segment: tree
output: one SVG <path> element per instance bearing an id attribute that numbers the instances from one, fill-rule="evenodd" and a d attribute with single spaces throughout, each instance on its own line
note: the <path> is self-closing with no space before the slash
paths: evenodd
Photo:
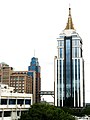
<path id="1" fill-rule="evenodd" d="M 61 109 L 54 106 L 50 105 L 46 103 L 39 103 L 32 105 L 30 109 L 28 109 L 30 110 L 25 113 L 22 113 L 20 120 L 75 120 L 75 118 L 73 118 L 70 114 L 66 113 Z"/>

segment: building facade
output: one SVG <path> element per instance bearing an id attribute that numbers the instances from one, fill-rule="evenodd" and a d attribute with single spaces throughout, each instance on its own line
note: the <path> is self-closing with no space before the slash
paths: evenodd
<path id="1" fill-rule="evenodd" d="M 33 80 L 33 85 L 35 96 L 35 100 L 36 104 L 38 102 L 40 102 L 41 98 L 40 99 L 40 94 L 39 94 L 41 90 L 41 67 L 39 65 L 38 58 L 33 57 L 31 60 L 30 65 L 29 67 L 28 65 L 28 75 L 33 75 L 33 74 L 29 72 L 31 71 L 35 71 L 36 73 L 36 78 L 34 82 Z"/>
<path id="2" fill-rule="evenodd" d="M 33 103 L 33 96 L 32 94 L 20 93 L 16 93 L 15 94 L 14 89 L 13 87 L 9 87 L 9 86 L 4 84 L 0 84 L 0 120 L 18 120 L 20 118 L 21 114 L 21 113 L 25 112 L 24 113 L 28 111 L 28 110 L 31 106 Z"/>
<path id="3" fill-rule="evenodd" d="M 32 80 L 33 82 L 32 76 L 28 76 L 27 73 L 27 71 L 14 71 L 10 76 L 10 86 L 13 87 L 14 87 L 14 91 L 20 93 L 28 93 L 32 94 L 32 88 L 33 90 L 32 85 Z"/>
<path id="4" fill-rule="evenodd" d="M 82 47 L 82 40 L 81 38 L 74 28 L 72 20 L 71 12 L 71 8 L 69 8 L 69 12 L 68 21 L 66 27 L 62 32 L 57 39 L 58 44 L 57 48 L 58 52 L 58 54 L 54 59 L 54 82 L 55 88 L 54 86 L 55 92 L 55 100 L 54 102 L 56 106 L 61 107 L 67 106 L 72 107 L 83 107 L 85 104 L 85 93 L 84 76 L 84 63 Z"/>
<path id="5" fill-rule="evenodd" d="M 28 71 L 13 71 L 13 68 L 8 65 L 5 63 L 1 63 L 0 66 L 0 83 L 5 84 L 10 86 L 8 87 L 14 87 L 14 92 L 20 93 L 24 93 L 33 94 L 33 103 L 37 102 L 39 98 L 37 97 L 39 96 L 37 92 L 38 91 L 37 88 L 38 90 L 37 86 L 39 86 L 36 81 L 37 81 L 36 75 L 36 71 L 32 70 Z"/>
<path id="6" fill-rule="evenodd" d="M 14 69 L 5 63 L 0 63 L 0 81 L 1 83 L 6 84 L 10 86 L 10 75 L 12 74 L 13 70 Z"/>

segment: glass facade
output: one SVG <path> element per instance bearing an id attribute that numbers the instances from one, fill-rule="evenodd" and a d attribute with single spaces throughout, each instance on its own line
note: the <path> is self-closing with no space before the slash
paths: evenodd
<path id="1" fill-rule="evenodd" d="M 83 68 L 83 64 L 82 60 L 83 62 L 82 53 L 82 43 L 81 38 L 76 35 L 77 37 L 78 38 L 71 36 L 68 37 L 66 36 L 58 38 L 58 53 L 57 66 L 57 106 L 62 106 L 60 107 L 64 106 L 79 107 L 83 106 L 84 100 L 83 102 L 84 98 L 84 94 L 83 96 L 84 90 L 84 85 L 83 78 L 84 80 L 83 75 L 84 77 Z M 80 85 L 81 83 L 79 82 L 82 82 L 82 85 Z M 60 40 L 59 40 L 60 38 L 62 39 Z"/>
<path id="2" fill-rule="evenodd" d="M 28 73 L 26 73 L 30 76 L 32 76 L 32 78 L 33 78 L 33 74 L 34 75 L 32 71 L 35 71 L 35 80 L 33 79 L 33 84 L 32 83 L 33 88 L 32 86 L 33 90 L 33 94 L 35 94 L 34 98 L 34 102 L 37 102 L 35 103 L 40 102 L 40 98 L 41 100 L 39 92 L 41 91 L 41 75 L 40 71 L 41 73 L 40 69 L 41 69 L 39 65 L 38 58 L 32 57 L 34 58 L 31 58 L 30 66 L 28 66 Z"/>
<path id="3" fill-rule="evenodd" d="M 67 39 L 66 42 L 66 53 L 65 51 L 66 55 L 65 53 L 66 61 L 65 60 L 66 63 L 66 79 L 65 77 L 66 81 L 66 98 L 70 97 L 71 95 L 71 43 L 70 39 Z"/>
<path id="4" fill-rule="evenodd" d="M 60 58 L 63 58 L 63 48 L 60 48 Z"/>
<path id="5" fill-rule="evenodd" d="M 38 60 L 38 58 L 33 57 L 31 60 L 30 66 L 28 66 L 28 71 L 32 70 L 33 71 L 39 72 L 40 74 L 40 68 Z"/>

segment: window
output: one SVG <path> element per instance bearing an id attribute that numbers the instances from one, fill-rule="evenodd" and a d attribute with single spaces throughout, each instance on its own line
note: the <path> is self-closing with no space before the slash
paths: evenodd
<path id="1" fill-rule="evenodd" d="M 64 46 L 64 40 L 60 40 L 59 42 L 58 40 L 58 46 Z"/>
<path id="2" fill-rule="evenodd" d="M 19 77 L 19 80 L 24 80 L 24 77 Z"/>
<path id="3" fill-rule="evenodd" d="M 18 84 L 15 85 L 18 86 Z"/>
<path id="4" fill-rule="evenodd" d="M 18 80 L 18 77 L 14 77 L 14 80 Z"/>
<path id="5" fill-rule="evenodd" d="M 80 41 L 78 40 L 74 40 L 76 39 L 72 40 L 72 45 L 75 46 L 80 45 Z"/>
<path id="6" fill-rule="evenodd" d="M 22 104 L 24 103 L 24 99 L 17 99 L 17 104 L 23 105 Z"/>
<path id="7" fill-rule="evenodd" d="M 75 59 L 75 80 L 77 80 L 77 59 Z M 77 88 L 77 87 L 76 86 L 76 88 Z"/>
<path id="8" fill-rule="evenodd" d="M 75 48 L 75 57 L 77 57 L 77 48 Z"/>
<path id="9" fill-rule="evenodd" d="M 16 103 L 16 99 L 9 99 L 9 105 L 15 105 Z"/>
<path id="10" fill-rule="evenodd" d="M 72 37 L 77 37 L 77 35 L 73 35 Z"/>
<path id="11" fill-rule="evenodd" d="M 2 117 L 2 112 L 0 112 L 0 117 Z"/>
<path id="12" fill-rule="evenodd" d="M 7 99 L 1 99 L 1 105 L 7 105 Z"/>
<path id="13" fill-rule="evenodd" d="M 64 41 L 60 41 L 60 46 L 64 46 Z"/>
<path id="14" fill-rule="evenodd" d="M 25 99 L 25 104 L 31 105 L 31 99 Z"/>
<path id="15" fill-rule="evenodd" d="M 60 48 L 60 58 L 63 58 L 63 48 Z"/>
<path id="16" fill-rule="evenodd" d="M 21 90 L 18 91 L 21 92 Z"/>
<path id="17" fill-rule="evenodd" d="M 66 41 L 66 96 L 67 98 L 70 97 L 71 91 L 71 41 L 72 40 L 68 39 Z"/>
<path id="18" fill-rule="evenodd" d="M 4 117 L 10 117 L 11 115 L 11 111 L 4 111 Z"/>
<path id="19" fill-rule="evenodd" d="M 64 35 L 63 35 L 61 36 L 60 37 L 60 38 L 64 38 Z"/>
<path id="20" fill-rule="evenodd" d="M 78 47 L 73 47 L 72 50 L 72 57 L 80 57 L 80 53 L 79 52 L 80 48 Z"/>

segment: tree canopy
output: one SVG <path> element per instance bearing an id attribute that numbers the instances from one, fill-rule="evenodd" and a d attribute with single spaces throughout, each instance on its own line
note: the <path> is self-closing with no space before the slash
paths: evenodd
<path id="1" fill-rule="evenodd" d="M 82 117 L 88 115 L 86 116 L 90 116 L 90 106 L 87 106 L 83 108 L 75 108 L 63 107 L 62 109 L 63 111 L 68 113 L 74 116 Z"/>
<path id="2" fill-rule="evenodd" d="M 61 109 L 51 105 L 43 103 L 38 103 L 33 105 L 32 105 L 30 109 L 29 110 L 29 111 L 22 113 L 20 120 L 75 120 L 75 118 L 70 115 L 71 114 L 66 113 Z"/>

